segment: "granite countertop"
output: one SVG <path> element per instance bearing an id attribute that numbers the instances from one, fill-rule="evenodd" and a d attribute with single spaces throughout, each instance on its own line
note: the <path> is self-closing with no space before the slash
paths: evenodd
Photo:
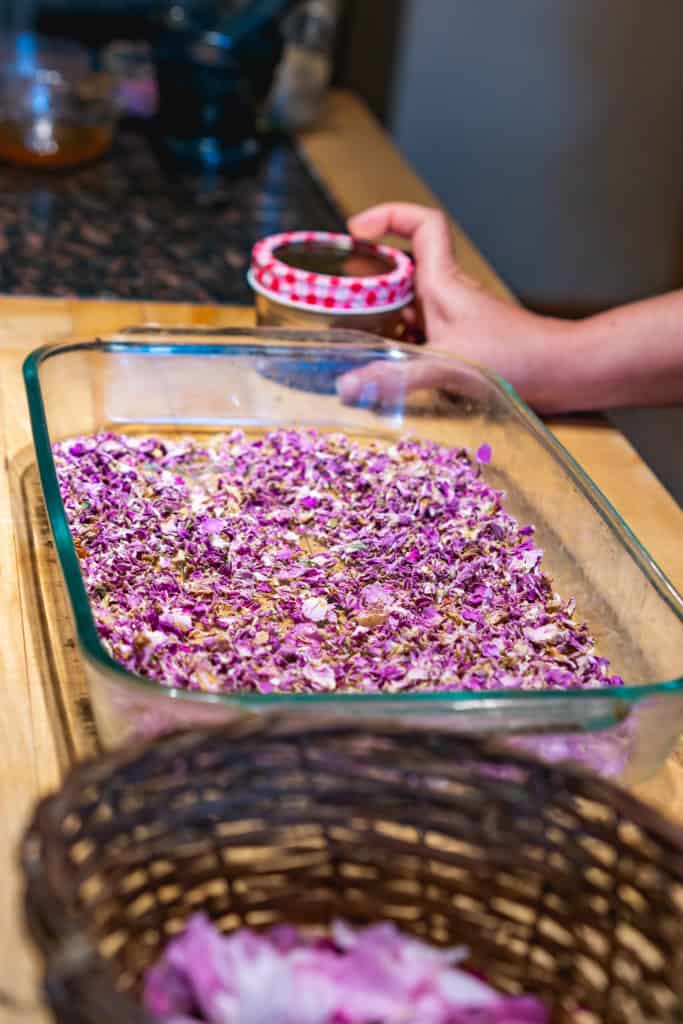
<path id="1" fill-rule="evenodd" d="M 250 292 L 245 280 L 251 246 L 263 235 L 302 227 L 323 230 L 343 230 L 343 219 L 292 143 L 284 139 L 273 142 L 255 167 L 238 178 L 181 172 L 162 157 L 149 131 L 135 125 L 123 125 L 111 152 L 96 164 L 60 173 L 0 167 L 0 293 L 19 295 L 92 297 L 211 303 L 250 303 Z"/>

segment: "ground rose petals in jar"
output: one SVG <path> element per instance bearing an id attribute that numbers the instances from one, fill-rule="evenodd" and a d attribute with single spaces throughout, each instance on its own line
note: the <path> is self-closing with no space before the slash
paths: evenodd
<path id="1" fill-rule="evenodd" d="M 361 330 L 387 337 L 398 337 L 402 332 L 401 310 L 414 298 L 414 265 L 409 256 L 397 249 L 355 240 L 349 235 L 325 232 L 299 231 L 267 237 L 254 246 L 248 279 L 255 296 L 258 323 L 263 326 L 320 328 L 339 327 Z"/>

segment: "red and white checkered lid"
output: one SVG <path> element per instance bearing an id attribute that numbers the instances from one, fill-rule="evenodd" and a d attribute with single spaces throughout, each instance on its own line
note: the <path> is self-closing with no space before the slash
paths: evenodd
<path id="1" fill-rule="evenodd" d="M 297 231 L 270 236 L 260 241 L 254 246 L 248 279 L 252 289 L 275 301 L 292 307 L 341 314 L 376 313 L 387 312 L 403 307 L 414 298 L 414 264 L 404 252 L 382 245 L 372 246 L 375 252 L 393 263 L 393 269 L 379 275 L 358 277 L 325 275 L 295 268 L 277 259 L 275 252 L 282 246 L 293 244 L 322 244 L 350 252 L 355 244 L 351 236 L 337 233 L 308 231 Z"/>

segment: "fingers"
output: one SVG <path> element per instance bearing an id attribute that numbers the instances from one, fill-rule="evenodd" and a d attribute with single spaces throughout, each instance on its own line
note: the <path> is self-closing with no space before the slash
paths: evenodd
<path id="1" fill-rule="evenodd" d="M 349 220 L 349 229 L 354 236 L 365 239 L 376 239 L 388 234 L 395 234 L 410 240 L 415 259 L 418 277 L 425 281 L 435 282 L 454 270 L 454 258 L 448 221 L 443 213 L 439 210 L 408 203 L 387 203 L 372 208 Z"/>
<path id="2" fill-rule="evenodd" d="M 417 298 L 412 303 L 401 310 L 401 318 L 405 325 L 420 330 L 425 330 L 425 323 L 424 312 L 421 304 Z"/>
<path id="3" fill-rule="evenodd" d="M 382 203 L 351 218 L 348 223 L 349 229 L 355 238 L 366 239 L 380 239 L 385 234 L 398 234 L 402 238 L 410 240 L 430 210 L 424 206 L 419 206 L 415 203 Z"/>
<path id="4" fill-rule="evenodd" d="M 388 360 L 380 360 L 340 376 L 336 383 L 337 393 L 343 403 L 368 408 L 402 410 L 406 397 L 412 392 L 422 390 L 437 390 L 479 398 L 482 387 L 481 377 L 475 368 L 457 360 L 433 357 L 396 363 Z"/>
<path id="5" fill-rule="evenodd" d="M 407 238 L 411 238 L 419 227 L 428 219 L 435 214 L 441 214 L 437 210 L 411 203 L 384 203 L 370 208 L 351 218 L 348 225 L 351 232 L 354 236 L 369 239 L 375 239 L 391 233 Z"/>
<path id="6" fill-rule="evenodd" d="M 336 382 L 337 392 L 342 401 L 349 405 L 359 405 L 366 408 L 400 406 L 407 393 L 421 385 L 427 387 L 436 383 L 433 365 L 420 364 L 393 364 L 383 359 L 362 368 L 343 375 Z"/>

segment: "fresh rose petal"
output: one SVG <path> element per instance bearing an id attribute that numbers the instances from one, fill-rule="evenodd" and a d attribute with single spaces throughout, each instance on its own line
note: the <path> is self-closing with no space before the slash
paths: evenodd
<path id="1" fill-rule="evenodd" d="M 549 1024 L 549 1012 L 541 1001 L 530 996 L 503 996 L 475 975 L 454 966 L 467 955 L 467 949 L 437 949 L 401 932 L 389 921 L 356 930 L 343 922 L 333 922 L 330 941 L 306 937 L 302 932 L 284 925 L 275 926 L 270 933 L 258 934 L 244 928 L 224 938 L 204 915 L 198 914 L 189 920 L 185 932 L 170 942 L 159 962 L 145 973 L 144 1007 L 167 1024 L 189 1019 L 215 1024 L 471 1024 Z M 164 979 L 169 979 L 169 993 L 162 992 Z"/>

